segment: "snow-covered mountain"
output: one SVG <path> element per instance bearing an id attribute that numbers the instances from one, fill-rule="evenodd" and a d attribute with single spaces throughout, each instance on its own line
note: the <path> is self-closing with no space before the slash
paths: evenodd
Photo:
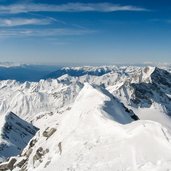
<path id="1" fill-rule="evenodd" d="M 108 73 L 112 71 L 117 69 L 117 66 L 101 66 L 97 67 L 93 66 L 95 67 L 89 66 L 84 66 L 82 67 L 66 67 L 60 68 L 54 72 L 51 73 L 44 77 L 45 79 L 50 78 L 57 78 L 61 77 L 61 76 L 66 74 L 70 76 L 77 76 L 77 77 L 85 75 L 89 75 L 100 76 Z"/>
<path id="2" fill-rule="evenodd" d="M 92 86 L 88 84 L 85 84 L 84 88 L 81 90 L 72 106 L 71 110 L 64 112 L 60 121 L 53 116 L 49 119 L 49 123 L 45 128 L 40 130 L 23 151 L 20 157 L 16 157 L 16 161 L 13 165 L 13 170 L 26 170 L 30 171 L 34 170 L 39 171 L 58 170 L 62 171 L 69 170 L 79 170 L 83 171 L 90 170 L 99 170 L 97 171 L 106 170 L 141 170 L 164 170 L 171 169 L 171 137 L 167 130 L 159 124 L 151 121 L 134 121 L 130 116 L 130 114 L 122 104 L 109 93 L 106 90 Z"/>
<path id="3" fill-rule="evenodd" d="M 20 154 L 23 149 L 28 143 L 33 136 L 35 135 L 38 130 L 38 128 L 34 127 L 32 124 L 28 123 L 20 118 L 16 115 L 13 113 L 11 112 L 4 115 L 0 116 L 0 162 L 9 157 Z"/>
<path id="4" fill-rule="evenodd" d="M 55 112 L 63 107 L 67 106 L 71 103 L 78 93 L 83 86 L 84 85 L 79 82 L 75 81 L 67 82 L 68 81 L 63 82 L 62 78 L 61 78 L 57 80 L 42 80 L 39 82 L 29 82 L 21 83 L 14 81 L 6 80 L 8 81 L 1 81 L 0 84 L 0 114 L 3 114 L 12 111 L 17 114 L 21 117 L 25 119 L 30 120 L 39 115 L 39 113 L 46 112 L 46 113 Z"/>
<path id="5" fill-rule="evenodd" d="M 139 69 L 141 70 L 135 72 L 123 81 L 120 81 L 114 85 L 107 87 L 108 91 L 109 91 L 120 99 L 127 107 L 132 109 L 138 116 L 140 119 L 144 119 L 151 120 L 159 122 L 169 128 L 171 128 L 170 123 L 171 106 L 170 108 L 171 100 L 171 88 L 170 90 L 171 84 L 171 74 L 165 70 L 154 67 L 146 67 L 144 68 Z"/>
<path id="6" fill-rule="evenodd" d="M 38 82 L 26 82 L 22 83 L 10 80 L 0 81 L 0 116 L 4 117 L 4 114 L 11 111 L 17 114 L 18 116 L 36 126 L 39 130 L 26 146 L 22 146 L 23 150 L 20 156 L 10 158 L 7 162 L 0 164 L 0 169 L 4 168 L 16 171 L 20 170 L 37 171 L 55 170 L 66 171 L 64 170 L 77 171 L 93 170 L 143 171 L 151 170 L 164 171 L 171 169 L 171 109 L 170 105 L 171 101 L 171 74 L 168 68 L 133 66 L 103 66 L 101 67 L 79 67 L 63 68 L 57 74 L 53 73 L 53 79 L 41 80 Z M 16 155 L 11 153 L 9 156 Z"/>

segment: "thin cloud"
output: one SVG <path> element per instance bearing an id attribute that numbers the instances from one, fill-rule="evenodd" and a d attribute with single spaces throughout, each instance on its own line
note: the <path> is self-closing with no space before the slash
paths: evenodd
<path id="1" fill-rule="evenodd" d="M 33 18 L 29 19 L 25 18 L 13 18 L 9 19 L 0 19 L 0 26 L 3 27 L 1 26 L 6 27 L 21 26 L 28 25 L 47 25 L 52 23 L 52 20 L 48 19 L 41 19 Z"/>
<path id="2" fill-rule="evenodd" d="M 62 24 L 66 24 L 66 22 L 62 21 L 52 17 L 48 17 L 50 16 L 40 14 L 29 12 L 30 15 L 37 17 L 45 18 L 52 21 L 53 22 Z"/>
<path id="3" fill-rule="evenodd" d="M 155 22 L 159 22 L 169 24 L 171 24 L 171 19 L 152 19 L 149 21 Z"/>
<path id="4" fill-rule="evenodd" d="M 166 23 L 171 24 L 171 20 L 166 20 L 165 19 Z"/>
<path id="5" fill-rule="evenodd" d="M 23 37 L 43 37 L 66 36 L 79 36 L 89 34 L 95 33 L 96 31 L 85 29 L 80 29 L 64 28 L 58 28 L 56 29 L 0 29 L 0 37 L 18 37 L 16 38 Z"/>
<path id="6" fill-rule="evenodd" d="M 5 5 L 1 5 L 0 8 L 0 13 L 14 13 L 14 14 L 18 13 L 37 12 L 107 12 L 124 11 L 148 11 L 148 9 L 143 8 L 135 6 L 127 5 L 119 5 L 111 3 L 71 3 L 56 5 L 40 4 L 32 3 L 28 4 L 19 4 Z"/>

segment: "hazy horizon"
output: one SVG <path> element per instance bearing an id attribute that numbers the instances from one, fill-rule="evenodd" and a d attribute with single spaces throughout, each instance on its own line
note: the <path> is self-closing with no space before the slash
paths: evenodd
<path id="1" fill-rule="evenodd" d="M 171 62 L 152 62 L 148 61 L 150 62 L 133 63 L 129 62 L 131 63 L 68 63 L 70 62 L 66 63 L 47 63 L 49 62 L 45 63 L 37 62 L 38 63 L 34 62 L 19 62 L 7 61 L 3 61 L 5 62 L 0 61 L 0 67 L 5 66 L 20 66 L 25 65 L 46 66 L 58 66 L 60 67 L 67 66 L 65 67 L 69 66 L 70 67 L 74 66 L 72 67 L 83 66 L 108 66 L 119 65 L 117 66 L 121 65 L 134 66 L 138 65 L 137 66 L 143 65 L 141 66 L 146 65 L 152 66 L 159 65 L 171 65 Z"/>

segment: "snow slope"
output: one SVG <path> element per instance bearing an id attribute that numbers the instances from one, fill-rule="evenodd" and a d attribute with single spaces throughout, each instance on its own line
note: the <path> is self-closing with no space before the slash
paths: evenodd
<path id="1" fill-rule="evenodd" d="M 48 171 L 52 170 L 67 171 L 86 171 L 90 170 L 102 171 L 106 170 L 111 171 L 115 170 L 120 171 L 148 171 L 146 170 L 165 171 L 171 169 L 171 137 L 167 130 L 157 123 L 150 121 L 138 121 L 134 122 L 126 111 L 122 104 L 118 102 L 115 98 L 105 91 L 90 85 L 87 83 L 77 97 L 70 111 L 65 112 L 60 122 L 52 118 L 52 120 L 48 119 L 51 124 L 48 126 L 56 130 L 50 137 L 46 138 L 42 129 L 38 132 L 34 138 L 37 141 L 33 147 L 27 146 L 21 156 L 17 158 L 16 165 L 14 163 L 14 171 L 19 171 L 22 167 L 30 171 Z M 16 166 L 24 157 L 25 162 L 20 168 Z M 29 151 L 31 151 L 30 156 L 23 155 Z M 38 158 L 38 153 L 40 158 Z"/>
<path id="2" fill-rule="evenodd" d="M 109 86 L 107 87 L 108 91 L 109 91 L 118 98 L 129 108 L 133 110 L 140 119 L 151 120 L 159 122 L 170 130 L 171 126 L 170 127 L 171 106 L 170 108 L 171 100 L 170 96 L 171 94 L 171 74 L 165 70 L 159 68 L 151 67 L 145 67 L 140 70 L 140 72 L 135 72 L 134 70 L 134 76 L 130 76 L 128 77 L 130 78 L 125 81 L 120 81 L 120 83 L 116 83 L 115 85 Z"/>
<path id="3" fill-rule="evenodd" d="M 14 156 L 20 154 L 20 153 L 27 144 L 31 138 L 35 135 L 38 130 L 39 129 L 35 127 L 29 123 L 21 119 L 16 115 L 14 113 L 10 112 L 5 115 L 0 116 L 0 122 L 1 120 L 0 127 L 0 162 L 9 157 Z"/>
<path id="4" fill-rule="evenodd" d="M 72 103 L 74 99 L 82 87 L 83 86 L 80 82 L 74 81 L 64 81 L 61 76 L 61 78 L 57 80 L 42 80 L 38 82 L 29 82 L 21 83 L 14 81 L 10 80 L 4 81 L 0 81 L 0 114 L 3 114 L 12 111 L 17 114 L 24 119 L 28 120 L 29 121 L 31 120 L 38 115 L 43 112 L 46 113 L 50 113 L 50 112 L 54 113 L 59 109 Z"/>
<path id="5" fill-rule="evenodd" d="M 137 114 L 140 119 L 156 121 L 162 124 L 166 127 L 171 130 L 170 128 L 171 102 L 171 76 L 170 72 L 167 72 L 168 68 L 165 70 L 157 67 L 147 66 L 142 67 L 138 66 L 119 66 L 121 67 L 114 66 L 110 66 L 110 72 L 99 76 L 89 74 L 88 71 L 93 71 L 104 67 L 77 67 L 71 69 L 77 71 L 83 70 L 83 71 L 88 74 L 77 77 L 69 77 L 72 81 L 76 80 L 82 83 L 87 82 L 104 87 L 120 100 L 126 106 Z M 68 72 L 72 71 L 69 67 Z"/>
<path id="6" fill-rule="evenodd" d="M 70 70 L 79 71 L 84 71 L 85 75 L 77 77 L 73 77 L 68 75 L 63 75 L 57 79 L 42 80 L 38 82 L 29 82 L 21 83 L 14 81 L 6 80 L 8 81 L 0 81 L 0 114 L 3 114 L 12 111 L 28 121 L 35 120 L 50 113 L 60 113 L 67 109 L 67 108 L 71 106 L 75 98 L 83 86 L 83 83 L 86 82 L 104 87 L 120 100 L 126 106 L 131 109 L 142 119 L 146 119 L 156 121 L 160 123 L 169 128 L 170 122 L 167 115 L 170 115 L 171 111 L 170 103 L 171 101 L 171 74 L 164 70 L 154 67 L 123 66 L 119 67 L 113 66 L 107 67 L 81 67 L 65 68 L 69 73 Z M 91 76 L 91 72 L 101 72 L 101 69 L 107 73 L 100 76 L 92 75 Z M 160 115 L 162 117 L 155 117 L 155 113 Z M 142 116 L 144 110 L 148 114 Z"/>
<path id="7" fill-rule="evenodd" d="M 166 171 L 171 170 L 171 138 L 170 134 L 171 130 L 171 120 L 170 116 L 171 110 L 170 104 L 171 100 L 171 74 L 165 70 L 159 68 L 153 67 L 121 66 L 122 67 L 109 67 L 108 69 L 101 67 L 85 67 L 71 68 L 77 72 L 84 71 L 83 75 L 79 76 L 72 76 L 65 74 L 56 79 L 42 80 L 38 82 L 29 82 L 21 83 L 14 81 L 0 81 L 0 113 L 2 116 L 7 112 L 12 111 L 16 113 L 25 120 L 30 121 L 36 126 L 40 128 L 36 135 L 27 145 L 22 152 L 20 156 L 16 157 L 17 161 L 14 165 L 14 170 L 28 169 L 28 171 L 44 171 L 55 170 L 64 171 L 66 170 L 75 171 L 95 170 L 100 171 L 104 170 L 133 171 Z M 100 74 L 92 74 L 92 72 L 101 72 L 101 68 L 105 69 L 106 73 Z M 136 115 L 141 119 L 135 122 Z M 64 68 L 70 72 L 70 68 Z M 13 155 L 15 153 L 10 153 L 9 156 Z M 22 148 L 26 145 L 25 143 Z"/>

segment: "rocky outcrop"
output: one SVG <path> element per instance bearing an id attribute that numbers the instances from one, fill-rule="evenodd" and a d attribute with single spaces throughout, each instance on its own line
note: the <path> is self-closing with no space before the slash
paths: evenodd
<path id="1" fill-rule="evenodd" d="M 0 171 L 13 170 L 14 166 L 14 165 L 16 162 L 17 161 L 15 157 L 14 159 L 13 157 L 8 160 L 10 161 L 0 164 Z"/>
<path id="2" fill-rule="evenodd" d="M 4 162 L 4 159 L 6 159 L 12 156 L 15 156 L 20 154 L 22 150 L 26 147 L 31 138 L 34 137 L 34 136 L 38 130 L 38 128 L 37 128 L 31 124 L 25 121 L 20 118 L 15 114 L 12 112 L 10 112 L 5 115 L 1 117 L 1 126 L 2 124 L 0 138 L 2 140 L 0 144 L 0 161 Z"/>
<path id="3" fill-rule="evenodd" d="M 56 128 L 49 128 L 49 127 L 43 132 L 43 136 L 47 138 L 47 139 L 53 134 L 54 134 L 55 131 L 56 133 Z"/>
<path id="4" fill-rule="evenodd" d="M 47 149 L 45 150 L 41 147 L 39 147 L 36 151 L 36 153 L 33 157 L 33 164 L 34 166 L 36 161 L 42 162 L 42 158 L 45 154 L 49 152 L 49 150 Z"/>
<path id="5" fill-rule="evenodd" d="M 128 102 L 129 106 L 137 108 L 139 107 L 142 108 L 149 108 L 154 103 L 160 104 L 163 108 L 164 111 L 169 115 L 171 115 L 171 73 L 168 72 L 162 69 L 156 67 L 152 69 L 148 67 L 144 68 L 146 69 L 141 69 L 141 73 L 143 73 L 143 79 L 139 79 L 139 81 L 131 81 L 132 80 L 133 80 L 131 75 L 127 78 L 124 84 L 114 91 L 114 95 L 116 95 L 119 99 L 121 96 Z M 138 73 L 134 73 L 138 76 L 141 75 Z M 129 80 L 131 80 L 130 81 L 126 81 Z"/>

